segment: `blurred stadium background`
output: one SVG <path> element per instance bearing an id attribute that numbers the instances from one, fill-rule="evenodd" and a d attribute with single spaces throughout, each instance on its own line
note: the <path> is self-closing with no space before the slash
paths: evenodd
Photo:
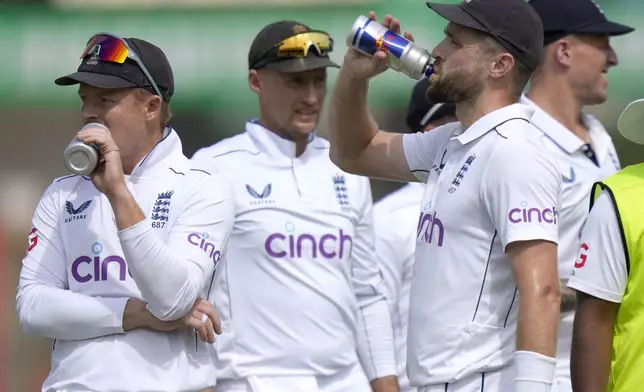
<path id="1" fill-rule="evenodd" d="M 374 9 L 381 16 L 388 12 L 398 16 L 406 30 L 413 32 L 419 43 L 430 49 L 442 38 L 443 21 L 427 9 L 420 0 L 14 0 L 0 0 L 0 48 L 2 53 L 0 79 L 0 117 L 3 129 L 0 147 L 0 265 L 3 269 L 2 282 L 0 391 L 19 392 L 39 391 L 41 383 L 48 371 L 50 342 L 20 332 L 15 315 L 15 289 L 32 213 L 42 193 L 54 177 L 66 174 L 62 162 L 62 151 L 81 124 L 75 88 L 64 88 L 53 85 L 54 78 L 74 70 L 87 39 L 95 32 L 106 31 L 126 37 L 141 37 L 158 45 L 166 52 L 174 69 L 176 81 L 176 92 L 172 105 L 174 117 L 171 122 L 183 139 L 185 155 L 191 156 L 197 148 L 243 131 L 245 121 L 257 114 L 257 103 L 246 82 L 247 50 L 254 36 L 265 24 L 282 19 L 296 19 L 315 28 L 327 30 L 335 37 L 336 50 L 331 57 L 341 63 L 345 47 L 345 37 L 355 17 Z M 644 96 L 644 86 L 641 81 L 644 68 L 644 3 L 640 0 L 597 0 L 610 18 L 638 28 L 635 33 L 614 39 L 613 44 L 620 58 L 620 65 L 609 72 L 609 102 L 589 109 L 602 120 L 614 137 L 623 165 L 639 162 L 644 159 L 644 148 L 627 142 L 616 133 L 615 124 L 621 109 L 631 100 Z M 414 81 L 392 71 L 372 82 L 370 100 L 379 123 L 387 129 L 403 130 L 406 107 Z M 374 198 L 378 199 L 400 185 L 373 182 Z M 330 70 L 330 89 L 338 71 Z M 319 130 L 324 135 L 324 121 Z"/>

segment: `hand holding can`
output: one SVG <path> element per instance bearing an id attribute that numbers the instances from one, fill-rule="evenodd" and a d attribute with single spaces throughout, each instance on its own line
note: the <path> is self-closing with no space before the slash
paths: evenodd
<path id="1" fill-rule="evenodd" d="M 386 63 L 389 68 L 406 75 L 413 79 L 419 80 L 432 74 L 433 68 L 431 64 L 432 58 L 428 51 L 413 42 L 413 37 L 407 32 L 404 37 L 395 32 L 400 30 L 400 24 L 388 15 L 383 21 L 383 25 L 375 22 L 375 15 L 372 11 L 369 17 L 361 16 L 356 19 L 347 38 L 347 45 L 368 56 L 384 59 L 383 52 L 386 56 Z"/>
<path id="2" fill-rule="evenodd" d="M 98 146 L 92 143 L 90 144 L 85 144 L 76 137 L 75 137 L 65 149 L 64 152 L 64 161 L 65 165 L 69 171 L 77 175 L 89 176 L 95 169 L 99 161 L 99 150 Z M 89 127 L 107 128 L 102 124 L 98 123 L 90 123 L 82 127 L 81 131 Z"/>

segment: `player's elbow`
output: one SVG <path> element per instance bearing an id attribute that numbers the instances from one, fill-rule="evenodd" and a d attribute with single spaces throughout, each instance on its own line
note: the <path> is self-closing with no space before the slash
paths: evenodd
<path id="1" fill-rule="evenodd" d="M 189 278 L 185 283 L 181 289 L 174 293 L 167 293 L 171 295 L 161 295 L 151 298 L 143 296 L 148 304 L 148 310 L 157 318 L 162 321 L 174 321 L 180 319 L 190 312 L 193 305 L 199 296 L 199 286 L 195 279 Z"/>
<path id="2" fill-rule="evenodd" d="M 519 294 L 531 302 L 534 302 L 537 306 L 545 311 L 559 312 L 561 300 L 561 294 L 559 282 L 558 280 L 553 282 L 549 281 L 536 283 L 524 290 Z"/>
<path id="3" fill-rule="evenodd" d="M 43 300 L 39 298 L 37 287 L 29 286 L 19 286 L 16 298 L 16 308 L 19 322 L 21 327 L 25 332 L 42 336 L 46 336 L 45 332 L 50 327 L 49 322 L 50 322 L 49 318 L 42 314 L 38 310 L 37 302 Z"/>

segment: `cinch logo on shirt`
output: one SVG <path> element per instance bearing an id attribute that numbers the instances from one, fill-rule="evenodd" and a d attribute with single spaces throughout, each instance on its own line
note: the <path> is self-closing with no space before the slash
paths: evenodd
<path id="1" fill-rule="evenodd" d="M 118 277 L 119 281 L 126 281 L 126 274 L 129 274 L 126 262 L 121 256 L 111 255 L 101 259 L 100 254 L 103 250 L 102 244 L 96 241 L 92 246 L 91 250 L 94 256 L 81 256 L 74 260 L 71 267 L 71 271 L 73 279 L 80 283 L 85 283 L 91 281 L 106 281 L 108 278 L 108 268 L 110 264 L 115 264 L 118 268 Z"/>
<path id="2" fill-rule="evenodd" d="M 352 239 L 350 235 L 347 235 L 340 229 L 337 234 L 324 234 L 318 237 L 311 234 L 296 234 L 294 225 L 290 222 L 285 224 L 285 228 L 288 234 L 276 233 L 270 234 L 265 241 L 265 249 L 269 256 L 276 258 L 311 258 L 315 259 L 319 256 L 326 259 L 343 258 L 345 250 L 350 251 L 352 244 Z M 347 242 L 349 247 L 344 247 Z"/>
<path id="3" fill-rule="evenodd" d="M 541 223 L 544 222 L 550 224 L 557 224 L 557 220 L 558 212 L 555 207 L 539 209 L 534 207 L 530 208 L 527 207 L 528 203 L 524 200 L 521 204 L 521 208 L 514 208 L 509 211 L 508 216 L 508 220 L 512 223 L 528 223 L 537 222 Z"/>
<path id="4" fill-rule="evenodd" d="M 215 264 L 219 261 L 221 257 L 221 253 L 212 242 L 206 241 L 209 237 L 209 233 L 196 233 L 192 232 L 187 237 L 187 241 L 191 244 L 198 247 L 206 253 L 212 259 Z"/>
<path id="5" fill-rule="evenodd" d="M 438 247 L 442 247 L 445 233 L 443 223 L 436 216 L 435 210 L 433 213 L 423 213 L 421 212 L 417 229 L 417 238 L 429 244 L 436 243 Z"/>

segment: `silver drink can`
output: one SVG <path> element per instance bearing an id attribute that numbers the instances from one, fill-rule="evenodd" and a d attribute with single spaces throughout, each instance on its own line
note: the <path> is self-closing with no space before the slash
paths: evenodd
<path id="1" fill-rule="evenodd" d="M 419 80 L 433 74 L 432 57 L 427 50 L 397 34 L 378 23 L 364 16 L 359 16 L 354 23 L 350 32 L 347 38 L 347 45 L 365 54 L 373 56 L 378 50 L 387 52 L 389 59 L 389 67 L 394 70 L 404 74 L 413 79 Z"/>
<path id="2" fill-rule="evenodd" d="M 86 144 L 75 137 L 64 150 L 64 163 L 69 171 L 77 175 L 89 176 L 93 172 L 98 164 L 99 158 L 99 149 L 97 145 L 93 144 Z M 91 123 L 84 126 L 81 130 L 89 126 L 106 128 L 104 125 L 97 123 Z"/>

